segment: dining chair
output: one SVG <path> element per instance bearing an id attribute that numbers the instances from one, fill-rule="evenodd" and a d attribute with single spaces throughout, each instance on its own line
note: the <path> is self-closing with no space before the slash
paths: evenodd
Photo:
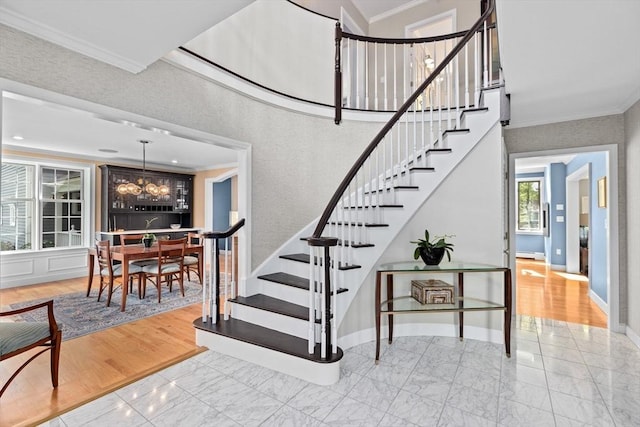
<path id="1" fill-rule="evenodd" d="M 119 279 L 122 280 L 122 265 L 113 263 L 111 255 L 111 246 L 108 240 L 96 241 L 96 251 L 98 263 L 100 270 L 100 285 L 98 297 L 99 302 L 105 287 L 108 291 L 106 306 L 109 306 L 114 289 L 114 285 Z M 138 293 L 140 297 L 142 278 L 142 267 L 136 265 L 130 264 L 128 270 L 130 276 L 137 276 L 138 284 Z"/>
<path id="2" fill-rule="evenodd" d="M 187 279 L 191 282 L 190 273 L 192 270 L 197 274 L 198 278 L 200 284 L 202 284 L 202 279 L 199 265 L 199 260 L 198 256 L 186 255 L 184 257 L 184 268 L 187 274 Z M 203 235 L 198 233 L 190 232 L 187 235 L 187 244 L 203 244 Z"/>
<path id="3" fill-rule="evenodd" d="M 123 234 L 119 236 L 121 245 L 139 244 L 142 243 L 143 234 Z M 150 258 L 148 259 L 143 259 L 131 261 L 129 264 L 131 268 L 132 264 L 141 268 L 149 264 L 154 263 L 154 258 Z M 129 284 L 129 292 L 132 293 L 133 291 L 133 277 L 131 277 Z M 138 297 L 141 298 L 140 292 Z"/>
<path id="4" fill-rule="evenodd" d="M 0 312 L 0 317 L 9 319 L 13 316 L 19 316 L 32 311 L 47 309 L 47 321 L 0 321 L 0 361 L 2 361 L 21 354 L 37 347 L 45 347 L 27 359 L 11 376 L 0 390 L 0 397 L 17 375 L 33 360 L 41 354 L 49 350 L 51 351 L 50 360 L 51 381 L 54 388 L 58 388 L 58 376 L 62 333 L 58 326 L 54 316 L 53 301 L 52 300 L 9 311 Z"/>
<path id="5" fill-rule="evenodd" d="M 184 277 L 184 255 L 187 237 L 179 239 L 171 240 L 158 240 L 158 257 L 154 264 L 147 265 L 142 268 L 143 274 L 142 299 L 145 297 L 147 280 L 151 281 L 157 289 L 158 299 L 159 304 L 161 301 L 162 285 L 163 279 L 168 283 L 169 291 L 172 291 L 173 280 L 177 278 L 183 298 L 185 294 L 183 281 Z"/>

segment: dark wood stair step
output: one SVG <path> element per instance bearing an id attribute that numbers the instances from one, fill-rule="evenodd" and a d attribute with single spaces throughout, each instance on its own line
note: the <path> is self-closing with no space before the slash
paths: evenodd
<path id="1" fill-rule="evenodd" d="M 462 128 L 460 129 L 451 129 L 447 130 L 442 134 L 445 136 L 448 134 L 462 134 L 469 133 L 470 131 L 470 129 L 466 128 Z"/>
<path id="2" fill-rule="evenodd" d="M 339 347 L 336 354 L 329 354 L 326 360 L 320 357 L 320 346 L 316 345 L 314 354 L 308 354 L 307 340 L 260 326 L 232 318 L 226 321 L 221 318 L 214 324 L 207 322 L 203 322 L 201 317 L 193 321 L 194 327 L 198 329 L 265 348 L 275 351 L 281 352 L 296 357 L 320 363 L 332 363 L 340 360 L 344 356 L 342 351 Z"/>
<path id="3" fill-rule="evenodd" d="M 305 290 L 309 290 L 309 279 L 283 272 L 277 272 L 264 275 L 258 276 L 258 279 L 264 280 Z M 338 294 L 349 291 L 345 288 L 339 288 L 338 290 Z"/>
<path id="4" fill-rule="evenodd" d="M 300 253 L 296 254 L 281 255 L 280 258 L 308 264 L 310 263 L 309 258 L 309 254 Z M 343 265 L 340 263 L 338 268 L 341 270 L 347 270 L 361 268 L 360 265 L 351 264 L 347 264 Z"/>
<path id="5" fill-rule="evenodd" d="M 275 313 L 282 315 L 307 321 L 309 320 L 309 309 L 306 307 L 262 294 L 256 294 L 248 297 L 243 297 L 239 296 L 229 300 L 229 301 L 239 304 Z"/>
<path id="6" fill-rule="evenodd" d="M 419 190 L 419 187 L 417 186 L 397 185 L 399 186 L 395 186 L 394 185 L 393 190 Z M 383 191 L 390 192 L 392 189 L 390 188 L 385 188 L 381 189 L 375 190 L 373 192 L 369 191 L 370 192 L 366 192 L 363 194 L 375 194 L 379 192 L 385 192 Z"/>
<path id="7" fill-rule="evenodd" d="M 339 221 L 337 222 L 330 222 L 327 224 L 334 225 L 342 225 L 361 226 L 373 228 L 378 227 L 387 227 L 390 225 L 386 224 L 369 223 L 355 222 L 349 222 Z"/>
<path id="8" fill-rule="evenodd" d="M 402 208 L 405 206 L 398 204 L 379 204 L 381 205 L 361 206 L 347 206 L 343 207 L 343 209 L 348 210 L 364 209 L 377 208 L 375 207 L 386 208 Z"/>

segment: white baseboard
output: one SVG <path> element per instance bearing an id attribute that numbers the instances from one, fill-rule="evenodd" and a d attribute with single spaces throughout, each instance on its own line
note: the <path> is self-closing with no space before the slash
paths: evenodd
<path id="1" fill-rule="evenodd" d="M 637 333 L 627 325 L 626 330 L 626 334 L 636 346 L 640 348 L 640 335 Z"/>
<path id="2" fill-rule="evenodd" d="M 609 308 L 608 304 L 601 299 L 592 289 L 590 289 L 588 295 L 591 300 L 598 305 L 599 308 L 608 316 L 609 316 Z"/>
<path id="3" fill-rule="evenodd" d="M 544 253 L 536 252 L 516 252 L 516 258 L 524 258 L 531 259 L 540 260 L 544 261 L 545 259 Z"/>

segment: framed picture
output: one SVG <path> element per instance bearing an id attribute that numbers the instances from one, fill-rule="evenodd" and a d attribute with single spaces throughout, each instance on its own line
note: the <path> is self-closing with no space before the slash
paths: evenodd
<path id="1" fill-rule="evenodd" d="M 603 178 L 598 179 L 598 207 L 603 208 L 607 206 L 606 182 L 606 176 L 601 177 Z"/>

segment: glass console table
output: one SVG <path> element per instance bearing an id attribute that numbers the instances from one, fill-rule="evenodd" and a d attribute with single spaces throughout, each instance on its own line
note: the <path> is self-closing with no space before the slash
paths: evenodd
<path id="1" fill-rule="evenodd" d="M 511 273 L 510 268 L 492 265 L 462 262 L 444 262 L 436 266 L 429 266 L 420 261 L 406 261 L 381 264 L 377 267 L 375 300 L 376 316 L 376 347 L 375 364 L 379 362 L 380 348 L 381 319 L 384 314 L 388 317 L 389 343 L 392 344 L 393 334 L 393 321 L 394 315 L 413 313 L 459 312 L 459 338 L 463 340 L 464 312 L 497 310 L 504 311 L 504 322 L 503 329 L 506 355 L 510 358 L 510 337 L 512 304 Z M 394 274 L 405 274 L 436 273 L 444 273 L 457 274 L 457 294 L 456 301 L 452 304 L 421 304 L 411 296 L 403 295 L 394 297 L 393 282 Z M 464 297 L 464 273 L 490 273 L 492 272 L 503 272 L 503 285 L 504 295 L 503 302 L 496 302 Z M 382 301 L 382 284 L 383 276 L 386 276 L 386 299 Z"/>

